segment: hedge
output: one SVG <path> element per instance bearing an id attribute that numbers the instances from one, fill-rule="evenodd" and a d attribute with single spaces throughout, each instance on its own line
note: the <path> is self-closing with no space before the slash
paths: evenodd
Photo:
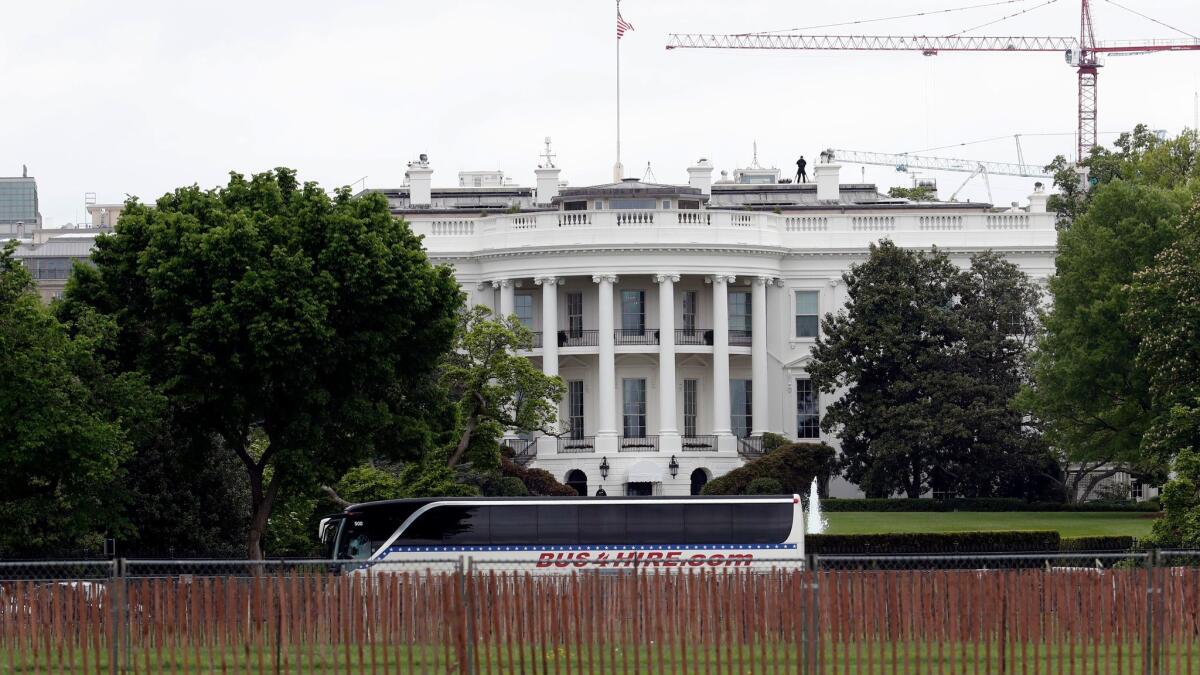
<path id="1" fill-rule="evenodd" d="M 883 555 L 906 554 L 991 553 L 1059 551 L 1061 537 L 1057 531 L 990 531 L 985 532 L 929 533 L 908 533 L 844 535 L 815 534 L 805 536 L 805 554 Z"/>
<path id="2" fill-rule="evenodd" d="M 964 498 L 944 500 L 926 499 L 898 499 L 830 499 L 821 501 L 821 508 L 827 512 L 951 512 L 955 511 L 978 512 L 1155 512 L 1160 510 L 1157 500 L 1142 502 L 1087 502 L 1076 504 L 1053 502 L 1030 502 L 1016 498 Z"/>
<path id="3" fill-rule="evenodd" d="M 1136 539 L 1131 536 L 1087 536 L 1063 538 L 1060 543 L 1060 551 L 1129 551 L 1135 547 Z"/>
<path id="4" fill-rule="evenodd" d="M 764 455 L 707 483 L 702 491 L 702 495 L 740 495 L 749 494 L 750 485 L 755 479 L 766 478 L 776 481 L 781 494 L 807 493 L 814 478 L 825 478 L 833 470 L 836 453 L 831 447 L 823 443 L 794 443 L 777 447 Z"/>

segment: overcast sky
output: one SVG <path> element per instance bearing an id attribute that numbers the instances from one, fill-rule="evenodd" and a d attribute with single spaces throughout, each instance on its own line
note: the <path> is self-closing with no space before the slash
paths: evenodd
<path id="1" fill-rule="evenodd" d="M 51 227 L 81 220 L 84 192 L 97 192 L 100 201 L 122 201 L 126 192 L 148 201 L 181 184 L 221 184 L 230 170 L 250 173 L 287 165 L 328 187 L 356 182 L 382 188 L 402 184 L 405 162 L 427 152 L 435 168 L 434 186 L 455 186 L 459 170 L 501 169 L 521 184 L 532 184 L 543 137 L 551 136 L 563 178 L 573 185 L 607 182 L 614 159 L 614 4 L 598 0 L 309 1 L 209 0 L 202 2 L 3 0 L 0 48 L 0 175 L 18 175 L 23 163 L 38 180 L 42 212 Z M 1063 133 L 1058 136 L 1027 136 L 1023 142 L 1026 160 L 1037 164 L 1074 148 L 1076 75 L 1059 54 L 902 54 L 664 50 L 668 32 L 738 32 L 781 29 L 980 4 L 989 0 L 790 0 L 624 0 L 623 15 L 636 29 L 622 40 L 623 157 L 628 175 L 642 176 L 649 161 L 659 182 L 686 182 L 685 166 L 703 155 L 729 171 L 748 164 L 757 139 L 760 164 L 780 166 L 788 176 L 799 153 L 812 157 L 825 147 L 891 152 L 914 151 L 1012 134 Z M 1193 123 L 1193 93 L 1200 84 L 1200 51 L 1110 59 L 1100 76 L 1100 130 L 1121 131 L 1141 121 L 1174 134 Z M 970 34 L 1077 35 L 1078 1 L 1027 0 L 935 16 L 810 31 L 815 33 L 950 34 L 1030 7 L 1029 13 Z M 1100 40 L 1182 37 L 1104 0 L 1095 0 L 1096 31 Z M 1126 0 L 1121 4 L 1200 35 L 1200 3 L 1195 0 Z M 927 154 L 1015 162 L 1012 138 Z M 998 178 L 991 182 L 997 204 L 1027 195 L 1032 179 Z M 864 174 L 883 189 L 910 181 L 885 166 Z M 939 185 L 945 199 L 967 175 L 940 174 Z M 986 200 L 982 182 L 974 181 L 962 196 Z M 861 179 L 860 167 L 845 167 L 842 182 Z"/>

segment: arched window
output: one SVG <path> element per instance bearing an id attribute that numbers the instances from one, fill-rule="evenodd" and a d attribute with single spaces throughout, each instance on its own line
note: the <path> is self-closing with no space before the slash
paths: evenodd
<path id="1" fill-rule="evenodd" d="M 703 488 L 706 485 L 710 478 L 708 472 L 702 468 L 697 468 L 691 474 L 691 484 L 690 495 L 700 495 Z"/>
<path id="2" fill-rule="evenodd" d="M 588 492 L 587 477 L 583 471 L 575 469 L 568 472 L 566 476 L 566 485 L 572 488 L 581 496 L 587 496 Z"/>

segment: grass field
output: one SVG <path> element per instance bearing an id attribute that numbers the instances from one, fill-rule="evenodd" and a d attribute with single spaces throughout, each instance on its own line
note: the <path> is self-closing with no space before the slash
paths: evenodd
<path id="1" fill-rule="evenodd" d="M 1087 513 L 1040 512 L 960 512 L 938 513 L 910 512 L 835 512 L 825 514 L 830 526 L 828 534 L 862 534 L 916 532 L 941 532 L 1019 530 L 1056 530 L 1064 537 L 1123 535 L 1142 537 L 1149 535 L 1156 514 L 1111 512 Z"/>

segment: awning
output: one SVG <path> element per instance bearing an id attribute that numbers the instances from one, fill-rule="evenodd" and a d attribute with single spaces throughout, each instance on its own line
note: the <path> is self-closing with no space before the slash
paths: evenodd
<path id="1" fill-rule="evenodd" d="M 655 483 L 662 482 L 662 476 L 661 467 L 649 460 L 639 460 L 628 469 L 626 482 L 631 483 Z"/>

